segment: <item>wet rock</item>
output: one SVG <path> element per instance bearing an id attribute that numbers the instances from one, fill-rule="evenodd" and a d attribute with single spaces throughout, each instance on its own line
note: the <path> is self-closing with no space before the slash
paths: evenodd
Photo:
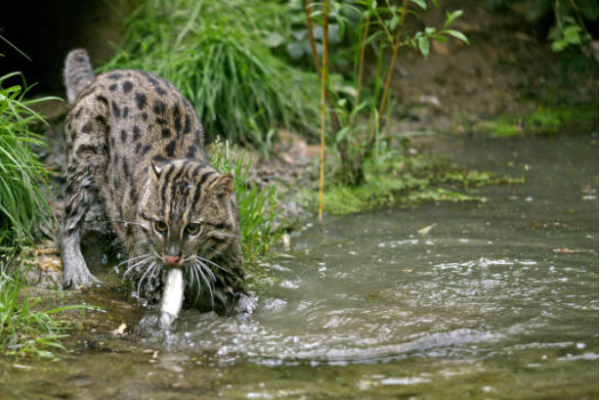
<path id="1" fill-rule="evenodd" d="M 27 284 L 47 289 L 58 289 L 62 287 L 62 279 L 63 265 L 59 250 L 52 242 L 48 241 L 37 246 L 25 249 L 20 257 L 19 268 L 21 275 Z"/>

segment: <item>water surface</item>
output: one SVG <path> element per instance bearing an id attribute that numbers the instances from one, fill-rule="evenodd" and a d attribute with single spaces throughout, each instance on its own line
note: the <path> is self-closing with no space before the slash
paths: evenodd
<path id="1" fill-rule="evenodd" d="M 184 310 L 176 330 L 167 337 L 156 335 L 150 324 L 155 315 L 130 303 L 127 293 L 102 289 L 88 295 L 88 302 L 107 305 L 107 312 L 89 316 L 94 331 L 67 342 L 75 353 L 55 363 L 0 360 L 1 398 L 156 399 L 229 398 L 264 399 L 394 398 L 597 399 L 598 393 L 598 146 L 590 146 L 588 137 L 455 143 L 450 150 L 460 162 L 527 177 L 525 185 L 479 188 L 472 193 L 489 198 L 484 204 L 426 204 L 411 209 L 399 208 L 343 217 L 327 217 L 325 226 L 310 222 L 294 236 L 291 257 L 278 257 L 262 264 L 270 278 L 257 288 L 259 311 L 247 321 Z M 125 321 L 129 334 L 117 337 L 110 332 Z"/>

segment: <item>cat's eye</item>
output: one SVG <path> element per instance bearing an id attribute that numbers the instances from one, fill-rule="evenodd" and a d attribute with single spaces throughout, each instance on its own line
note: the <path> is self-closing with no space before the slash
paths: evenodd
<path id="1" fill-rule="evenodd" d="M 168 228 L 167 224 L 165 222 L 161 221 L 155 221 L 154 223 L 154 227 L 156 231 L 160 233 L 164 233 L 167 232 Z"/>
<path id="2" fill-rule="evenodd" d="M 196 223 L 189 223 L 185 228 L 185 233 L 189 235 L 195 235 L 199 233 L 200 229 L 200 224 Z"/>

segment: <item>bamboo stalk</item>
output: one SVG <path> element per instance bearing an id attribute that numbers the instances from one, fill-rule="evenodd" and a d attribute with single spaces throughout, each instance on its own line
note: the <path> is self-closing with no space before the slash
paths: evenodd
<path id="1" fill-rule="evenodd" d="M 321 68 L 319 56 L 316 47 L 316 41 L 313 32 L 313 26 L 312 19 L 310 15 L 311 4 L 311 0 L 305 0 L 305 13 L 307 22 L 308 36 L 315 70 L 318 76 L 321 77 Z M 327 102 L 330 108 L 329 115 L 332 132 L 338 132 L 341 126 L 341 124 L 332 104 L 333 104 L 332 95 L 337 98 L 337 93 L 328 91 L 327 94 Z"/>
<path id="2" fill-rule="evenodd" d="M 312 56 L 315 69 L 318 75 L 321 76 L 319 62 L 319 57 L 317 52 L 313 29 L 312 19 L 310 15 L 311 0 L 305 0 L 305 11 L 307 23 L 308 36 L 311 49 Z"/>
<path id="3" fill-rule="evenodd" d="M 328 24 L 329 0 L 326 0 L 323 4 L 323 51 L 321 77 L 321 138 L 320 161 L 319 197 L 319 208 L 318 213 L 319 221 L 323 222 L 324 194 L 325 168 L 325 146 L 326 124 L 327 93 L 328 51 Z"/>

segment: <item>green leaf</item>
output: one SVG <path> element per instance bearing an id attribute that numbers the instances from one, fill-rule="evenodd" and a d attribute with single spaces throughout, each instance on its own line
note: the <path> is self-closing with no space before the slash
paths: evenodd
<path id="1" fill-rule="evenodd" d="M 338 143 L 344 140 L 349 133 L 351 132 L 351 128 L 348 126 L 346 126 L 339 130 L 337 134 L 336 135 L 336 143 Z"/>
<path id="2" fill-rule="evenodd" d="M 462 10 L 458 10 L 451 13 L 448 12 L 446 21 L 444 25 L 444 28 L 448 27 L 451 24 L 464 13 L 463 12 Z"/>
<path id="3" fill-rule="evenodd" d="M 557 40 L 552 42 L 551 48 L 553 52 L 560 52 L 564 50 L 568 45 L 568 43 L 564 40 Z"/>
<path id="4" fill-rule="evenodd" d="M 449 29 L 444 31 L 445 33 L 454 37 L 466 43 L 467 44 L 469 44 L 469 42 L 467 38 L 463 33 L 456 30 Z"/>
<path id="5" fill-rule="evenodd" d="M 564 38 L 569 44 L 580 44 L 581 42 L 581 38 L 580 33 L 581 29 L 580 27 L 575 25 L 571 25 L 571 26 L 566 27 L 563 32 Z"/>
<path id="6" fill-rule="evenodd" d="M 427 8 L 427 5 L 425 1 L 426 0 L 412 0 L 410 1 L 416 4 L 424 10 L 428 9 Z"/>
<path id="7" fill-rule="evenodd" d="M 430 46 L 430 45 L 429 41 L 427 37 L 421 37 L 418 43 L 419 49 L 422 55 L 427 59 L 429 54 Z"/>
<path id="8" fill-rule="evenodd" d="M 434 27 L 426 27 L 425 30 L 425 35 L 431 35 L 436 32 L 436 28 Z"/>
<path id="9" fill-rule="evenodd" d="M 394 16 L 391 20 L 389 24 L 389 27 L 391 31 L 394 31 L 398 25 L 400 19 L 399 18 L 397 15 L 394 15 Z"/>

